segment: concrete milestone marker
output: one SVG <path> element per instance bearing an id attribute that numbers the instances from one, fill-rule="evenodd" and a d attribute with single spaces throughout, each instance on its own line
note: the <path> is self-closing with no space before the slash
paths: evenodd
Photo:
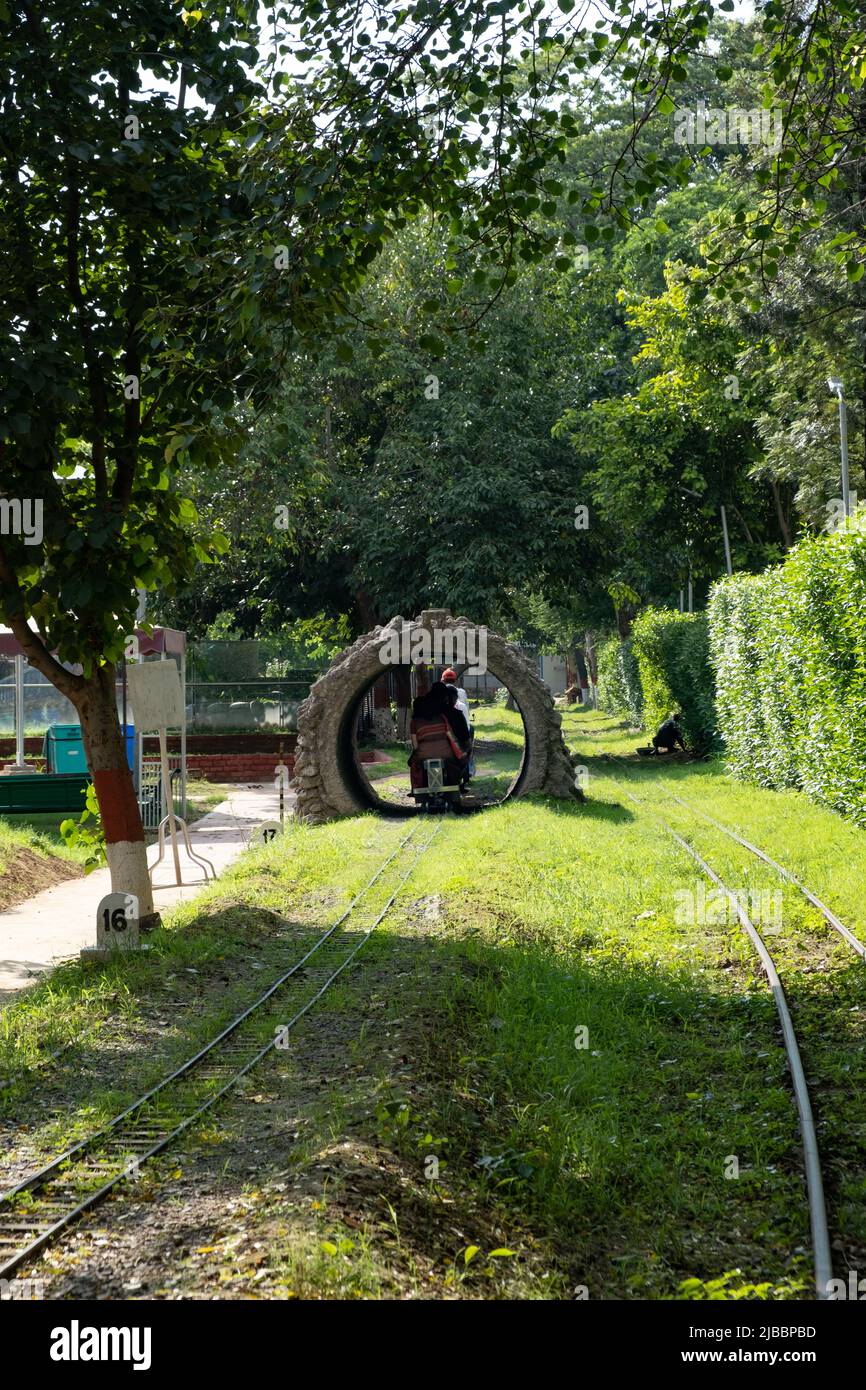
<path id="1" fill-rule="evenodd" d="M 251 844 L 258 845 L 265 844 L 269 844 L 279 836 L 283 831 L 283 826 L 278 822 L 274 820 L 270 820 L 263 823 L 254 830 L 251 835 Z"/>
<path id="2" fill-rule="evenodd" d="M 95 947 L 84 948 L 81 952 L 82 958 L 105 960 L 115 951 L 134 951 L 141 948 L 139 928 L 139 901 L 136 895 L 120 892 L 114 892 L 107 895 L 101 900 L 97 909 L 97 943 Z"/>

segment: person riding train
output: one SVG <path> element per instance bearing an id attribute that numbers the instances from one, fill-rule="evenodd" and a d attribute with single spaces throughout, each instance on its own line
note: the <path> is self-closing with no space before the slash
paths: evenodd
<path id="1" fill-rule="evenodd" d="M 441 679 L 445 685 L 453 704 L 456 704 L 456 708 L 464 717 L 468 732 L 468 759 L 466 780 L 475 775 L 474 746 L 474 730 L 470 720 L 470 714 L 467 695 L 465 689 L 457 684 L 458 678 L 455 670 L 450 667 L 443 671 Z"/>
<path id="2" fill-rule="evenodd" d="M 464 785 L 467 775 L 470 735 L 468 724 L 443 682 L 437 680 L 426 694 L 418 696 L 413 704 L 410 732 L 412 751 L 409 760 L 411 785 L 413 789 L 425 786 L 424 762 L 431 759 L 442 759 L 446 785 Z"/>
<path id="3" fill-rule="evenodd" d="M 458 679 L 456 671 L 449 666 L 442 673 L 441 680 L 448 688 L 456 691 L 457 701 L 457 707 L 463 715 L 468 727 L 470 720 L 468 701 L 465 689 L 457 684 Z"/>

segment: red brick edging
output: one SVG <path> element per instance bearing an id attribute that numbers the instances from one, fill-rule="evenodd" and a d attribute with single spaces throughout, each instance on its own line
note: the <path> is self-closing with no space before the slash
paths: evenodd
<path id="1" fill-rule="evenodd" d="M 187 773 L 189 778 L 228 783 L 269 782 L 273 780 L 275 770 L 279 762 L 279 755 L 273 752 L 191 753 L 187 757 Z M 364 750 L 361 754 L 361 762 L 366 763 L 386 761 L 388 755 L 379 750 Z M 283 758 L 291 779 L 294 769 L 294 758 L 290 753 Z M 44 765 L 42 758 L 29 757 L 28 761 Z M 149 749 L 147 756 L 152 756 Z M 0 760 L 0 768 L 4 765 Z"/>

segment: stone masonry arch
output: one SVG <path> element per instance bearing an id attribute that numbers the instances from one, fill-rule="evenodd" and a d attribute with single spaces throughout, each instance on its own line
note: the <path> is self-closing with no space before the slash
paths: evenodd
<path id="1" fill-rule="evenodd" d="M 412 632 L 462 628 L 477 630 L 465 617 L 454 619 L 444 610 L 428 610 L 409 623 L 400 616 L 360 637 L 336 658 L 327 672 L 312 686 L 309 696 L 300 707 L 293 785 L 297 795 L 296 815 L 315 824 L 358 813 L 377 804 L 377 798 L 366 791 L 354 760 L 354 733 L 352 715 L 361 697 L 389 664 L 382 654 L 408 626 Z M 533 793 L 580 801 L 584 795 L 577 789 L 574 767 L 577 759 L 567 751 L 561 730 L 561 718 L 533 663 L 502 637 L 487 631 L 487 666 L 511 692 L 521 711 L 525 728 L 525 749 L 522 770 L 508 797 Z"/>

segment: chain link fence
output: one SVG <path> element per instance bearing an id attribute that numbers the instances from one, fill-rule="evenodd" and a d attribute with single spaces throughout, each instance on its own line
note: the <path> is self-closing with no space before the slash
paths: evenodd
<path id="1" fill-rule="evenodd" d="M 295 664 L 292 656 L 271 640 L 239 640 L 219 639 L 189 643 L 187 663 L 187 723 L 189 732 L 244 732 L 259 730 L 293 731 L 296 727 L 298 709 L 321 672 L 319 667 Z"/>

